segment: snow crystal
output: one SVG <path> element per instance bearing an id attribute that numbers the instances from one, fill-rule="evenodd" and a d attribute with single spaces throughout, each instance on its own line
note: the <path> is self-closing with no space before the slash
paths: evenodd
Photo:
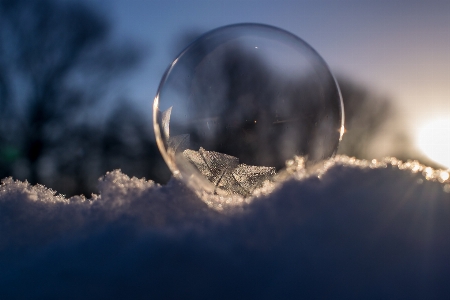
<path id="1" fill-rule="evenodd" d="M 118 170 L 108 173 L 100 179 L 98 195 L 67 198 L 40 185 L 35 186 L 8 178 L 3 180 L 0 189 L 0 298 L 5 299 L 53 298 L 78 299 L 169 298 L 206 299 L 255 298 L 259 299 L 290 298 L 374 299 L 389 298 L 418 299 L 442 298 L 450 293 L 447 281 L 450 276 L 450 241 L 450 183 L 447 170 L 435 170 L 414 161 L 403 162 L 393 158 L 365 161 L 339 155 L 312 174 L 301 173 L 301 161 L 292 162 L 295 174 L 272 190 L 268 189 L 248 200 L 202 199 L 174 178 L 165 187 L 144 179 L 130 178 Z"/>

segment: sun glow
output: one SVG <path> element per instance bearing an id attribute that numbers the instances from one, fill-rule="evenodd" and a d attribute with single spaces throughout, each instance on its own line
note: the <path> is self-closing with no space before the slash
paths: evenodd
<path id="1" fill-rule="evenodd" d="M 446 168 L 450 168 L 450 118 L 439 118 L 441 119 L 436 119 L 425 124 L 419 129 L 417 140 L 417 144 L 420 150 L 427 156 L 432 160 L 446 167 Z"/>

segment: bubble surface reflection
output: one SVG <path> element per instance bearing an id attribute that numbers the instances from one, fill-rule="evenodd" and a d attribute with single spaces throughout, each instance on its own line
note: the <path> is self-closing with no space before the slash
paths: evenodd
<path id="1" fill-rule="evenodd" d="M 163 77 L 153 104 L 153 120 L 158 146 L 166 162 L 176 177 L 181 178 L 194 190 L 213 194 L 249 196 L 269 182 L 273 182 L 285 177 L 291 167 L 311 169 L 335 154 L 342 134 L 343 124 L 343 106 L 338 86 L 327 65 L 317 52 L 301 39 L 281 29 L 261 24 L 238 24 L 219 28 L 204 35 L 187 47 L 171 64 Z"/>

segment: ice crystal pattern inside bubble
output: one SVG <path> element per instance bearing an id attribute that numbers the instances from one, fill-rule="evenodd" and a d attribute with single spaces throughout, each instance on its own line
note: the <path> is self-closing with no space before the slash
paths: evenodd
<path id="1" fill-rule="evenodd" d="M 273 181 L 286 170 L 286 161 L 301 161 L 306 170 L 333 156 L 337 149 L 343 126 L 343 109 L 339 89 L 326 64 L 316 51 L 298 37 L 278 28 L 257 24 L 239 24 L 223 27 L 209 32 L 192 43 L 171 64 L 163 77 L 153 105 L 154 128 L 159 149 L 172 172 L 194 189 L 221 195 L 235 194 L 247 196 L 267 182 Z"/>

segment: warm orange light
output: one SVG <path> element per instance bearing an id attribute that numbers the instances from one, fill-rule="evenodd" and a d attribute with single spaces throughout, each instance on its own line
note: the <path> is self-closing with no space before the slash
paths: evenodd
<path id="1" fill-rule="evenodd" d="M 417 144 L 421 151 L 431 159 L 436 162 L 450 169 L 450 117 L 446 118 L 436 119 L 425 124 L 419 129 L 417 140 Z"/>
<path id="2" fill-rule="evenodd" d="M 339 140 L 341 141 L 343 137 L 344 133 L 348 132 L 347 131 L 345 127 L 344 126 L 343 124 L 339 130 L 338 130 L 340 133 L 340 138 Z"/>

